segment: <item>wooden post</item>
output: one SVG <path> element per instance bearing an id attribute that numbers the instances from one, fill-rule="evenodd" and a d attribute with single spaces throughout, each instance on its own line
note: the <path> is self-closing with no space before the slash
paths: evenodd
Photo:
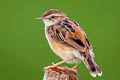
<path id="1" fill-rule="evenodd" d="M 45 72 L 43 80 L 78 80 L 78 75 L 77 71 L 66 67 L 61 67 L 47 68 L 47 66 L 44 70 Z"/>

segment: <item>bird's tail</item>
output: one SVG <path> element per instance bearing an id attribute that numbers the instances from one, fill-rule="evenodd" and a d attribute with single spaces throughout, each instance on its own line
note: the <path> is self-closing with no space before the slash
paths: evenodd
<path id="1" fill-rule="evenodd" d="M 88 55 L 82 57 L 84 57 L 83 63 L 84 62 L 90 73 L 93 77 L 96 77 L 96 75 L 101 76 L 102 76 L 102 72 L 94 60 L 92 56 L 92 54 L 91 56 L 89 52 Z"/>

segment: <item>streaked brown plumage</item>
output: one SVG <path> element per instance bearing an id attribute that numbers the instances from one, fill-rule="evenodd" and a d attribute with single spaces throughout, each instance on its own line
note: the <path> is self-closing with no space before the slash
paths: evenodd
<path id="1" fill-rule="evenodd" d="M 77 65 L 80 61 L 81 59 L 85 64 L 87 68 L 88 68 L 90 72 L 93 77 L 96 77 L 96 75 L 101 76 L 102 74 L 101 70 L 99 68 L 95 62 L 93 58 L 93 52 L 92 54 L 93 49 L 92 49 L 91 45 L 88 40 L 85 33 L 76 22 L 70 19 L 62 12 L 58 10 L 52 10 L 54 9 L 50 10 L 49 10 L 44 13 L 42 17 L 36 19 L 43 19 L 43 20 L 45 24 L 45 30 L 47 39 L 52 50 L 60 57 L 65 60 L 58 64 L 56 64 L 52 67 L 54 67 L 60 64 L 65 62 L 70 63 L 77 63 Z M 78 66 L 73 67 L 75 68 Z"/>

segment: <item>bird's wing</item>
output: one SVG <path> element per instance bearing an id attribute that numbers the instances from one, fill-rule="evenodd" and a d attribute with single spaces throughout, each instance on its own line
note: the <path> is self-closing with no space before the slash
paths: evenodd
<path id="1" fill-rule="evenodd" d="M 73 21 L 69 19 L 62 21 L 61 22 L 57 24 L 52 26 L 53 27 L 49 27 L 48 32 L 48 33 L 51 32 L 50 34 L 53 39 L 63 44 L 63 45 L 71 47 L 76 49 L 80 51 L 81 52 L 85 52 L 87 48 L 91 48 L 90 44 L 87 38 L 85 33 L 84 32 L 79 26 L 80 25 L 78 25 Z"/>

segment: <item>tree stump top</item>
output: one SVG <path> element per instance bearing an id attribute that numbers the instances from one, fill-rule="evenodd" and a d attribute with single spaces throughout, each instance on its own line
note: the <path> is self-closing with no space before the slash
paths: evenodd
<path id="1" fill-rule="evenodd" d="M 45 68 L 44 71 L 45 71 L 44 78 L 43 80 L 78 80 L 78 75 L 77 71 L 66 67 L 56 67 L 52 68 L 47 68 L 49 69 Z"/>

